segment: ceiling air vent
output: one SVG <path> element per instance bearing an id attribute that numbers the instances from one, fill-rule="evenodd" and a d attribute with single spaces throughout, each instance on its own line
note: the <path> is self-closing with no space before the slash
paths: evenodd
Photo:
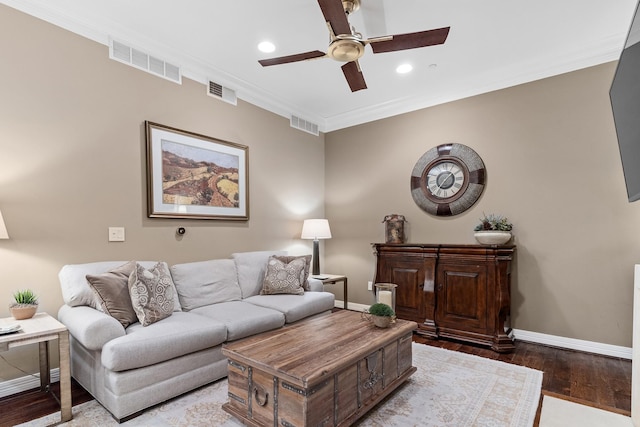
<path id="1" fill-rule="evenodd" d="M 209 80 L 208 89 L 208 95 L 222 100 L 233 105 L 237 105 L 237 97 L 234 91 L 219 84 Z"/>
<path id="2" fill-rule="evenodd" d="M 166 79 L 181 84 L 181 73 L 179 67 L 153 56 L 148 53 L 130 46 L 124 43 L 113 40 L 110 40 L 110 45 L 109 54 L 110 58 Z"/>
<path id="3" fill-rule="evenodd" d="M 318 125 L 293 115 L 292 114 L 290 121 L 291 127 L 298 129 L 317 136 L 319 135 Z"/>

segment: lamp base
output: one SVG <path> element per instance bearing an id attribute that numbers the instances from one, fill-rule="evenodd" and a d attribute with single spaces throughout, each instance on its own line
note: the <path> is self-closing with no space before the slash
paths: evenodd
<path id="1" fill-rule="evenodd" d="M 320 273 L 319 252 L 319 240 L 314 238 L 313 243 L 313 254 L 312 259 L 313 257 L 312 268 L 312 275 L 319 275 Z"/>

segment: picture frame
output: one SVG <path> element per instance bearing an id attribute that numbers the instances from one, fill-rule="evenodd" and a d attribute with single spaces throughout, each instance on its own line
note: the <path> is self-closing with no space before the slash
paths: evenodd
<path id="1" fill-rule="evenodd" d="M 249 220 L 249 190 L 248 147 L 243 145 L 163 125 L 145 120 L 147 167 L 147 184 L 148 218 L 159 218 L 209 219 L 245 221 Z"/>

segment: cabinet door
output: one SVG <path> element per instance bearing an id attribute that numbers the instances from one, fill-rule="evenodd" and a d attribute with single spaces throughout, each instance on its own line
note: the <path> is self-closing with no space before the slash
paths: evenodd
<path id="1" fill-rule="evenodd" d="M 437 290 L 436 297 L 437 301 L 436 316 L 435 320 L 438 327 L 478 332 L 482 333 L 486 331 L 487 325 L 487 274 L 485 265 L 467 264 L 454 264 L 442 263 L 438 265 L 437 278 Z"/>
<path id="2" fill-rule="evenodd" d="M 384 282 L 393 283 L 399 286 L 396 288 L 396 314 L 398 318 L 415 321 L 421 323 L 425 321 L 426 315 L 424 295 L 423 289 L 425 277 L 424 258 L 420 256 L 413 257 L 404 255 L 398 257 L 387 255 L 380 259 L 379 271 L 383 274 L 378 275 L 377 282 Z"/>

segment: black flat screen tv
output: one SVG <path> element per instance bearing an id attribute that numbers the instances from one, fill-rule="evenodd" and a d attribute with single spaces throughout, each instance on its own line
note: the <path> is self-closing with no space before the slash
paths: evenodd
<path id="1" fill-rule="evenodd" d="M 629 203 L 640 200 L 640 20 L 639 11 L 637 6 L 626 41 L 624 48 L 620 57 L 610 90 L 610 97 L 617 135 Z"/>

